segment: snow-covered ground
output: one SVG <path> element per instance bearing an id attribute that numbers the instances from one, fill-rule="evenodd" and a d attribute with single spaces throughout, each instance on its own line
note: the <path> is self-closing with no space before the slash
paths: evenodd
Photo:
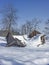
<path id="1" fill-rule="evenodd" d="M 28 45 L 25 47 L 6 47 L 6 43 L 7 43 L 5 39 L 5 37 L 0 37 L 0 65 L 49 65 L 49 42 L 46 42 L 45 44 L 38 47 L 34 45 L 41 43 L 39 42 L 39 38 L 37 35 L 37 38 L 36 37 L 35 37 L 31 39 L 28 39 L 27 36 L 24 36 L 25 38 L 24 40 L 23 36 L 18 36 L 14 36 L 14 38 L 17 38 L 21 40 L 21 41 L 26 43 Z M 37 39 L 35 40 L 35 38 Z M 28 40 L 25 40 L 26 39 Z"/>

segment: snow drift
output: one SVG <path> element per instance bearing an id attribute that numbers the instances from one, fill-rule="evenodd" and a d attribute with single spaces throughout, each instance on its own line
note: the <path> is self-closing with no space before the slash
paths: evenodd
<path id="1" fill-rule="evenodd" d="M 47 42 L 43 45 L 42 45 L 39 47 L 35 46 L 40 43 L 39 40 L 40 42 L 39 37 L 40 36 L 35 37 L 31 39 L 30 39 L 25 35 L 24 34 L 25 39 L 24 40 L 23 36 L 14 36 L 15 39 L 15 37 L 20 39 L 21 41 L 26 43 L 27 45 L 27 46 L 23 48 L 15 47 L 5 47 L 7 42 L 6 41 L 5 37 L 0 37 L 0 65 L 49 65 L 49 42 Z M 38 44 L 37 42 L 38 40 Z M 25 40 L 26 39 L 28 40 Z"/>

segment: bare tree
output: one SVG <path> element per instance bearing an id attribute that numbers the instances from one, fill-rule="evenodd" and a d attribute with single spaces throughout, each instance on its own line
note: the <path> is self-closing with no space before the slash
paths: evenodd
<path id="1" fill-rule="evenodd" d="M 49 37 L 49 19 L 45 22 L 45 27 L 44 32 L 46 35 L 48 39 Z"/>
<path id="2" fill-rule="evenodd" d="M 40 20 L 35 18 L 36 19 L 34 19 L 31 21 L 25 21 L 27 22 L 23 25 L 22 26 L 22 30 L 21 28 L 22 34 L 29 34 L 34 30 L 40 29 L 39 28 L 39 24 L 41 21 Z"/>
<path id="3" fill-rule="evenodd" d="M 38 30 L 39 28 L 39 23 L 42 22 L 38 19 L 36 18 L 32 20 L 32 30 Z"/>
<path id="4" fill-rule="evenodd" d="M 22 24 L 21 30 L 22 34 L 29 34 L 31 31 L 31 23 L 32 22 L 28 21 L 23 25 Z"/>
<path id="5" fill-rule="evenodd" d="M 32 26 L 31 21 L 27 21 L 26 24 L 26 31 L 28 35 L 32 30 Z"/>
<path id="6" fill-rule="evenodd" d="M 21 30 L 21 34 L 26 34 L 26 28 L 25 23 L 23 26 L 22 24 Z"/>
<path id="7" fill-rule="evenodd" d="M 16 13 L 17 11 L 13 6 L 9 6 L 2 11 L 4 11 L 2 15 L 3 15 L 3 19 L 2 23 L 4 28 L 9 31 L 13 30 L 12 29 L 12 27 L 15 23 L 16 24 L 17 17 Z"/>

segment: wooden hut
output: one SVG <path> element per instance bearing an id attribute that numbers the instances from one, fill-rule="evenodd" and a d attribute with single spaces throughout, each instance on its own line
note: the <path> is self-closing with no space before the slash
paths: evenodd
<path id="1" fill-rule="evenodd" d="M 6 47 L 7 45 L 7 47 L 12 46 L 23 47 L 27 46 L 25 45 L 27 44 L 23 43 L 18 39 L 13 37 L 11 33 L 9 31 L 6 37 L 7 43 Z"/>
<path id="2" fill-rule="evenodd" d="M 37 34 L 41 34 L 39 31 L 35 30 L 31 32 L 28 37 L 31 38 L 37 35 Z"/>

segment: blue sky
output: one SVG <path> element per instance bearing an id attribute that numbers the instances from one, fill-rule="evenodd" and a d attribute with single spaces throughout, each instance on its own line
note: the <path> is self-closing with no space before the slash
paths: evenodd
<path id="1" fill-rule="evenodd" d="M 16 7 L 18 11 L 17 16 L 18 14 L 19 18 L 17 21 L 19 24 L 19 25 L 25 23 L 27 19 L 28 20 L 32 20 L 34 18 L 38 18 L 42 20 L 44 23 L 44 19 L 45 20 L 49 18 L 49 0 L 0 0 L 0 11 L 2 7 L 5 6 L 10 3 Z"/>

